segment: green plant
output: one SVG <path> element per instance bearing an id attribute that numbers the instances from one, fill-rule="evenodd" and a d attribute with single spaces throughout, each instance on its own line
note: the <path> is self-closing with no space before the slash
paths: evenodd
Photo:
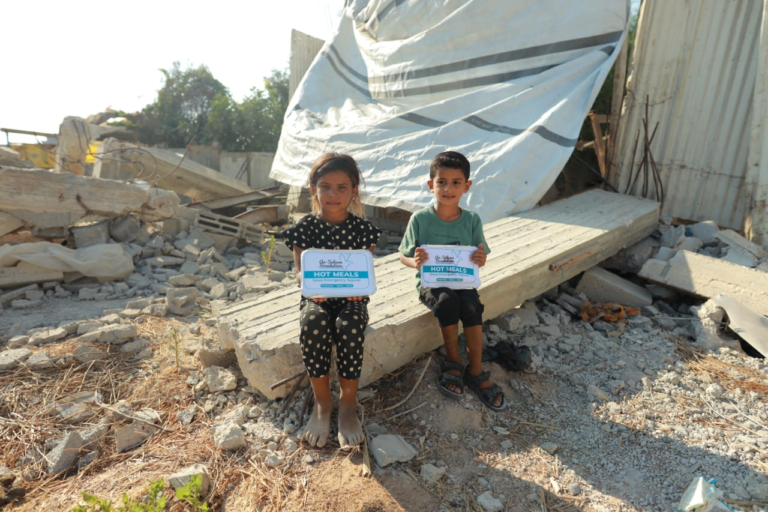
<path id="1" fill-rule="evenodd" d="M 199 500 L 202 493 L 202 475 L 193 475 L 187 484 L 176 491 L 176 498 L 191 504 L 193 512 L 209 512 L 208 504 L 204 501 Z"/>
<path id="2" fill-rule="evenodd" d="M 83 492 L 82 497 L 84 505 L 78 505 L 73 508 L 71 512 L 160 512 L 165 510 L 167 498 L 162 494 L 165 484 L 162 478 L 150 483 L 148 491 L 148 495 L 145 500 L 135 501 L 131 500 L 125 493 L 122 497 L 122 506 L 115 507 L 110 500 Z"/>
<path id="3" fill-rule="evenodd" d="M 275 244 L 275 239 L 274 235 L 271 235 L 270 239 L 268 252 L 262 251 L 261 254 L 262 259 L 265 265 L 268 271 L 270 265 L 274 250 Z"/>

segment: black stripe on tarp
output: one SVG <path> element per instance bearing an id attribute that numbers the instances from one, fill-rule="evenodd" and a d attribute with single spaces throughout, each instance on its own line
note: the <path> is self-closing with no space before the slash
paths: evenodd
<path id="1" fill-rule="evenodd" d="M 423 116 L 418 114 L 412 113 L 406 113 L 398 116 L 397 117 L 413 123 L 418 124 L 429 127 L 439 127 L 443 126 L 447 123 Z"/>
<path id="2" fill-rule="evenodd" d="M 393 0 L 379 13 L 378 13 L 376 18 L 379 23 L 396 7 L 400 5 L 406 1 L 404 0 Z"/>
<path id="3" fill-rule="evenodd" d="M 426 68 L 410 70 L 387 75 L 368 77 L 368 83 L 373 84 L 378 84 L 423 78 L 453 72 L 471 69 L 479 67 L 568 51 L 587 48 L 607 43 L 617 43 L 624 31 L 609 33 L 564 41 L 494 54 Z"/>
<path id="4" fill-rule="evenodd" d="M 525 132 L 532 132 L 537 134 L 543 138 L 549 141 L 564 147 L 574 147 L 578 139 L 570 139 L 554 132 L 542 125 L 538 125 L 525 129 L 514 128 L 495 124 L 474 115 L 470 115 L 461 120 L 465 122 L 485 131 L 499 132 L 514 136 L 520 135 Z"/>
<path id="5" fill-rule="evenodd" d="M 328 53 L 325 53 L 329 63 L 338 76 L 342 78 L 346 83 L 361 93 L 368 98 L 372 98 L 370 91 L 366 88 L 364 88 L 359 85 L 355 83 L 344 74 L 337 66 L 332 56 Z M 342 65 L 346 65 L 343 60 L 339 59 L 342 63 Z"/>
<path id="6" fill-rule="evenodd" d="M 562 63 L 550 65 L 479 77 L 452 82 L 402 89 L 375 91 L 371 92 L 371 97 L 375 99 L 383 99 L 404 97 L 445 92 L 454 90 L 471 88 L 507 82 L 516 79 L 539 74 L 562 64 Z"/>
<path id="7" fill-rule="evenodd" d="M 338 52 L 334 45 L 329 45 L 330 50 L 338 60 L 341 65 L 350 73 L 357 78 L 368 84 L 368 76 L 360 73 L 355 70 L 345 62 Z"/>

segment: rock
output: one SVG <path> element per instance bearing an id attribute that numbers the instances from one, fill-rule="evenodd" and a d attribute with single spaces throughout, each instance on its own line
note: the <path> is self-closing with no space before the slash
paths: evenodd
<path id="1" fill-rule="evenodd" d="M 11 370 L 29 358 L 32 353 L 30 349 L 23 348 L 7 350 L 0 352 L 0 370 Z"/>
<path id="2" fill-rule="evenodd" d="M 196 406 L 193 405 L 179 412 L 176 415 L 180 422 L 182 426 L 190 425 L 194 418 L 196 411 Z"/>
<path id="3" fill-rule="evenodd" d="M 120 353 L 128 354 L 138 352 L 142 350 L 151 345 L 151 341 L 147 339 L 143 338 L 139 338 L 120 346 Z"/>
<path id="4" fill-rule="evenodd" d="M 722 261 L 726 261 L 746 267 L 753 268 L 757 266 L 759 261 L 754 255 L 738 247 L 732 246 L 728 248 L 727 254 L 721 258 Z"/>
<path id="5" fill-rule="evenodd" d="M 112 411 L 112 417 L 114 421 L 118 421 L 131 420 L 133 415 L 133 409 L 127 402 L 121 401 L 111 407 Z"/>
<path id="6" fill-rule="evenodd" d="M 236 361 L 236 355 L 234 350 L 225 350 L 217 349 L 213 350 L 204 348 L 197 351 L 197 356 L 201 363 L 204 369 L 213 366 L 224 367 L 222 368 L 228 367 Z"/>
<path id="7" fill-rule="evenodd" d="M 610 401 L 610 396 L 605 392 L 596 386 L 594 385 L 589 385 L 587 389 L 588 394 L 599 400 L 604 401 Z"/>
<path id="8" fill-rule="evenodd" d="M 110 324 L 102 327 L 83 335 L 78 339 L 82 342 L 95 342 L 111 344 L 122 344 L 131 339 L 135 338 L 138 334 L 138 326 L 131 324 Z"/>
<path id="9" fill-rule="evenodd" d="M 716 223 L 712 221 L 704 221 L 692 225 L 688 227 L 693 237 L 695 237 L 701 240 L 707 240 L 715 236 L 719 229 Z"/>
<path id="10" fill-rule="evenodd" d="M 115 428 L 115 440 L 117 453 L 120 453 L 134 448 L 144 443 L 158 428 L 142 423 L 138 422 L 123 426 L 119 426 Z"/>
<path id="11" fill-rule="evenodd" d="M 26 292 L 25 297 L 28 300 L 38 300 L 42 299 L 45 295 L 45 292 L 42 290 L 31 290 Z"/>
<path id="12" fill-rule="evenodd" d="M 58 404 L 53 407 L 53 411 L 58 415 L 60 420 L 66 423 L 73 424 L 80 423 L 89 419 L 95 415 L 95 411 L 90 407 L 84 404 L 88 402 L 102 403 L 102 395 L 99 391 L 91 392 L 86 391 L 73 394 L 65 398 Z"/>
<path id="13" fill-rule="evenodd" d="M 160 414 L 156 411 L 150 408 L 144 408 L 134 413 L 134 418 L 148 422 L 154 424 L 160 424 L 162 421 Z"/>
<path id="14" fill-rule="evenodd" d="M 384 467 L 394 462 L 408 462 L 419 453 L 399 435 L 384 434 L 376 437 L 372 440 L 370 448 L 379 466 Z"/>
<path id="15" fill-rule="evenodd" d="M 14 309 L 31 309 L 36 307 L 42 304 L 42 300 L 21 300 L 17 300 L 11 301 L 11 307 Z"/>
<path id="16" fill-rule="evenodd" d="M 446 472 L 446 468 L 444 467 L 439 468 L 431 464 L 425 464 L 421 466 L 420 472 L 420 476 L 426 480 L 432 483 L 436 483 L 444 476 Z"/>
<path id="17" fill-rule="evenodd" d="M 493 321 L 494 323 L 506 331 L 513 332 L 519 329 L 524 329 L 528 327 L 534 327 L 539 325 L 539 321 L 536 307 L 521 307 L 513 310 L 499 317 Z"/>
<path id="18" fill-rule="evenodd" d="M 46 458 L 48 461 L 48 470 L 49 474 L 55 474 L 67 470 L 75 462 L 84 443 L 78 432 L 70 432 L 64 438 L 52 451 L 47 454 Z"/>
<path id="19" fill-rule="evenodd" d="M 570 484 L 569 483 L 568 487 L 570 494 L 575 496 L 581 494 L 582 490 L 579 484 L 575 482 L 574 482 Z"/>
<path id="20" fill-rule="evenodd" d="M 9 339 L 7 346 L 9 348 L 20 348 L 27 344 L 30 336 L 24 335 L 17 335 L 19 336 L 14 336 Z"/>
<path id="21" fill-rule="evenodd" d="M 684 240 L 685 234 L 685 226 L 680 225 L 671 229 L 667 229 L 663 233 L 660 241 L 662 246 L 670 248 L 675 248 Z"/>
<path id="22" fill-rule="evenodd" d="M 619 250 L 619 252 L 601 263 L 600 266 L 607 269 L 617 270 L 624 273 L 628 272 L 633 273 L 637 273 L 642 267 L 645 262 L 653 256 L 659 246 L 659 241 L 652 237 L 648 237 L 629 247 Z"/>
<path id="23" fill-rule="evenodd" d="M 248 408 L 245 404 L 241 404 L 236 406 L 230 410 L 226 412 L 222 418 L 221 423 L 232 423 L 241 426 L 245 423 L 247 419 Z"/>
<path id="24" fill-rule="evenodd" d="M 702 239 L 695 237 L 686 237 L 683 241 L 678 250 L 683 250 L 693 252 L 698 252 L 702 248 L 703 244 Z M 639 271 L 640 269 L 636 270 Z"/>
<path id="25" fill-rule="evenodd" d="M 550 442 L 544 442 L 540 444 L 540 448 L 545 451 L 551 455 L 554 455 L 555 453 L 558 449 L 559 448 L 557 444 Z"/>
<path id="26" fill-rule="evenodd" d="M 26 365 L 35 370 L 40 370 L 50 368 L 54 366 L 54 362 L 48 355 L 46 352 L 41 350 L 29 357 L 26 361 Z"/>
<path id="27" fill-rule="evenodd" d="M 79 434 L 83 442 L 83 449 L 92 449 L 96 443 L 108 435 L 111 428 L 108 418 L 102 418 L 96 427 L 80 431 Z"/>
<path id="28" fill-rule="evenodd" d="M 652 295 L 647 290 L 600 267 L 594 267 L 585 272 L 576 288 L 577 292 L 585 294 L 592 302 L 614 302 L 633 307 L 639 307 L 652 304 Z"/>
<path id="29" fill-rule="evenodd" d="M 63 327 L 61 328 L 51 329 L 37 333 L 31 336 L 27 344 L 34 346 L 58 340 L 67 336 L 67 330 Z"/>
<path id="30" fill-rule="evenodd" d="M 201 491 L 203 495 L 207 494 L 211 482 L 209 470 L 204 464 L 194 464 L 179 471 L 168 477 L 168 482 L 176 491 L 188 484 L 192 476 L 201 476 Z"/>
<path id="31" fill-rule="evenodd" d="M 277 453 L 271 453 L 264 459 L 264 463 L 269 467 L 277 467 L 283 464 L 286 458 L 281 454 Z"/>
<path id="32" fill-rule="evenodd" d="M 294 441 L 294 440 L 289 438 L 285 441 L 284 446 L 285 449 L 288 453 L 292 453 L 296 451 L 299 447 L 298 443 Z"/>
<path id="33" fill-rule="evenodd" d="M 166 256 L 157 256 L 157 257 L 145 259 L 144 262 L 145 264 L 151 267 L 159 267 L 161 268 L 174 266 L 178 266 L 182 264 L 186 261 L 185 259 L 180 257 Z"/>
<path id="34" fill-rule="evenodd" d="M 189 287 L 194 285 L 203 278 L 200 276 L 189 274 L 181 274 L 183 275 L 172 276 L 168 279 L 168 283 L 176 287 Z"/>
<path id="35" fill-rule="evenodd" d="M 92 463 L 97 459 L 99 454 L 98 451 L 91 451 L 79 458 L 77 465 L 78 471 L 80 471 L 88 466 Z"/>
<path id="36" fill-rule="evenodd" d="M 95 330 L 103 326 L 100 322 L 92 321 L 88 321 L 90 322 L 85 322 L 77 326 L 76 335 L 82 335 Z"/>
<path id="37" fill-rule="evenodd" d="M 0 487 L 9 487 L 13 483 L 16 478 L 16 476 L 11 470 L 4 466 L 0 465 Z"/>
<path id="38" fill-rule="evenodd" d="M 504 508 L 503 504 L 497 499 L 492 495 L 491 491 L 486 491 L 486 492 L 478 496 L 477 499 L 478 504 L 487 512 L 501 512 Z"/>
<path id="39" fill-rule="evenodd" d="M 747 491 L 750 495 L 752 499 L 765 501 L 768 500 L 768 478 L 763 474 L 754 474 L 746 481 L 745 486 Z"/>
<path id="40" fill-rule="evenodd" d="M 313 454 L 309 453 L 304 456 L 301 458 L 302 463 L 308 465 L 314 463 L 315 459 Z"/>
<path id="41" fill-rule="evenodd" d="M 231 372 L 224 368 L 216 366 L 212 366 L 205 369 L 204 376 L 206 383 L 210 392 L 227 391 L 236 389 L 237 385 L 237 377 Z"/>
<path id="42" fill-rule="evenodd" d="M 215 445 L 220 449 L 227 450 L 233 450 L 246 447 L 247 443 L 243 431 L 237 424 L 228 424 L 219 425 L 212 427 Z"/>
<path id="43" fill-rule="evenodd" d="M 109 226 L 109 234 L 115 241 L 129 243 L 135 240 L 142 235 L 142 228 L 141 221 L 135 217 L 128 215 L 123 217 L 119 217 L 112 220 Z"/>
<path id="44" fill-rule="evenodd" d="M 77 360 L 83 363 L 90 363 L 108 358 L 108 354 L 104 350 L 84 343 L 81 343 L 74 351 L 72 355 Z"/>
<path id="45" fill-rule="evenodd" d="M 222 283 L 218 283 L 211 288 L 210 292 L 212 299 L 221 299 L 227 296 L 228 292 L 226 286 Z"/>
<path id="46" fill-rule="evenodd" d="M 708 385 L 705 391 L 709 395 L 714 398 L 720 398 L 725 395 L 726 390 L 720 385 L 716 383 Z"/>
<path id="47" fill-rule="evenodd" d="M 185 316 L 192 312 L 199 294 L 198 288 L 188 287 L 186 288 L 171 289 L 167 291 L 166 296 L 168 311 L 179 316 Z"/>

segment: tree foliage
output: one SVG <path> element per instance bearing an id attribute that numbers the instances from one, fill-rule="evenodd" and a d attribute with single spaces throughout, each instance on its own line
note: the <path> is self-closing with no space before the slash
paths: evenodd
<path id="1" fill-rule="evenodd" d="M 187 146 L 194 136 L 195 144 L 218 145 L 221 149 L 231 151 L 259 151 L 272 152 L 276 150 L 284 115 L 288 101 L 288 72 L 275 70 L 265 79 L 263 89 L 252 88 L 250 94 L 241 102 L 236 101 L 225 86 L 217 80 L 205 65 L 183 69 L 176 61 L 171 69 L 161 69 L 165 80 L 154 102 L 146 106 L 139 115 L 127 116 L 130 120 L 128 125 L 138 131 L 141 141 L 150 145 L 181 148 Z"/>

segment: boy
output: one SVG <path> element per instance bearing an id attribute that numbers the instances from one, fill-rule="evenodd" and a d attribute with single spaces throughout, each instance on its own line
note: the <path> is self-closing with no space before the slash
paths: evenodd
<path id="1" fill-rule="evenodd" d="M 482 224 L 478 215 L 459 206 L 460 199 L 470 188 L 470 164 L 464 155 L 450 150 L 437 155 L 431 162 L 428 185 L 436 200 L 434 205 L 416 212 L 411 217 L 404 237 L 399 247 L 401 262 L 408 267 L 418 269 L 427 261 L 427 253 L 422 244 L 474 246 L 478 249 L 472 253 L 471 260 L 481 267 L 486 263 L 486 255 L 490 251 L 484 238 Z M 501 388 L 490 380 L 490 372 L 482 372 L 482 315 L 484 308 L 476 289 L 454 290 L 446 288 L 424 288 L 420 286 L 419 272 L 416 273 L 420 301 L 427 306 L 438 320 L 441 334 L 448 357 L 441 365 L 438 382 L 440 390 L 449 396 L 462 397 L 465 384 L 490 409 L 501 412 L 507 405 Z M 458 320 L 463 322 L 469 361 L 468 372 L 462 366 L 458 345 Z"/>

